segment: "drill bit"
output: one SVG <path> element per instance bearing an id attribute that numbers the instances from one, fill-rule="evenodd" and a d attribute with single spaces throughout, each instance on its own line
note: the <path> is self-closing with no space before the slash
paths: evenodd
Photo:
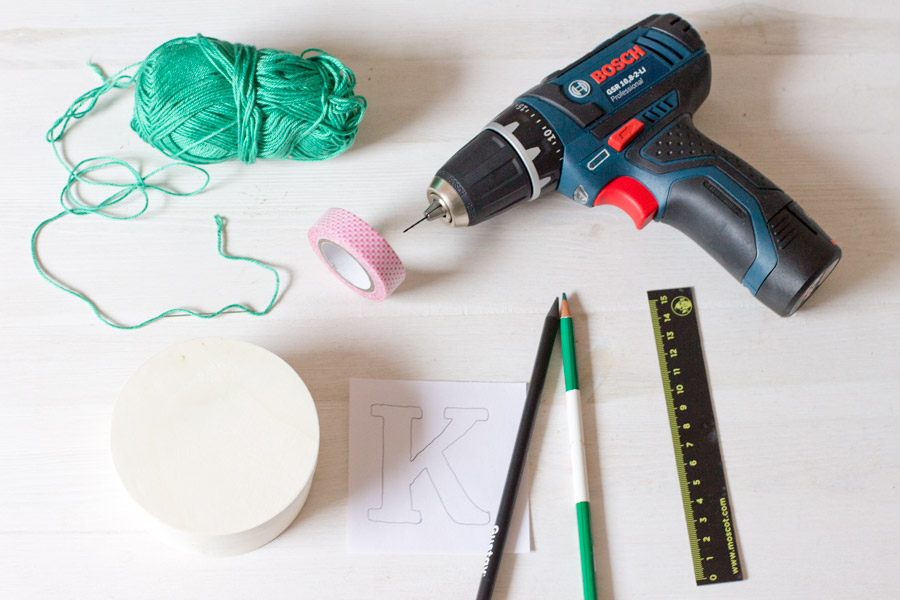
<path id="1" fill-rule="evenodd" d="M 420 223 L 427 219 L 427 218 L 428 217 L 424 216 L 423 217 L 405 229 L 404 229 L 402 233 L 404 233 L 408 231 Z"/>
<path id="2" fill-rule="evenodd" d="M 424 216 L 403 231 L 405 233 L 423 221 L 427 220 L 430 221 L 443 217 L 447 212 L 446 208 L 439 200 L 433 200 L 429 207 L 424 212 Z"/>

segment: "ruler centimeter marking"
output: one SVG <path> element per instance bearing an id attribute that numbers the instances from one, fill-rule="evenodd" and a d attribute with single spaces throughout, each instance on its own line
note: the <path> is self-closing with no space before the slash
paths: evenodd
<path id="1" fill-rule="evenodd" d="M 654 334 L 670 424 L 696 582 L 700 585 L 743 580 L 733 513 L 728 497 L 723 465 L 696 315 L 696 308 L 691 287 L 648 292 Z"/>

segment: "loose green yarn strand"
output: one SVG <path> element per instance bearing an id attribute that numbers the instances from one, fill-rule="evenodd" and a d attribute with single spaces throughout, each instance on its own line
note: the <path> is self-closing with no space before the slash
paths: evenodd
<path id="1" fill-rule="evenodd" d="M 39 274 L 53 286 L 85 302 L 102 322 L 114 328 L 124 330 L 138 329 L 170 315 L 183 314 L 205 319 L 212 318 L 230 310 L 236 310 L 256 316 L 267 314 L 275 304 L 280 287 L 280 278 L 276 269 L 252 258 L 233 256 L 226 253 L 224 235 L 225 220 L 221 216 L 215 215 L 218 241 L 217 246 L 219 254 L 226 259 L 250 262 L 273 273 L 275 281 L 272 297 L 264 309 L 257 311 L 240 304 L 231 304 L 211 313 L 202 313 L 183 308 L 170 309 L 134 325 L 123 325 L 112 320 L 103 313 L 95 302 L 82 293 L 61 283 L 44 269 L 38 257 L 37 244 L 40 232 L 48 225 L 68 214 L 78 216 L 93 214 L 109 219 L 123 221 L 137 219 L 149 208 L 149 191 L 153 190 L 175 197 L 186 197 L 198 194 L 208 186 L 210 180 L 207 172 L 198 166 L 182 163 L 169 163 L 143 176 L 131 165 L 125 161 L 112 157 L 96 157 L 83 160 L 71 168 L 66 165 L 54 144 L 54 150 L 59 160 L 69 171 L 69 178 L 60 195 L 61 212 L 41 222 L 34 231 L 31 238 L 31 251 L 33 263 Z M 204 182 L 191 191 L 182 192 L 147 182 L 152 178 L 169 169 L 179 167 L 191 169 L 204 174 Z M 85 203 L 73 190 L 73 186 L 78 183 L 115 188 L 118 190 L 96 205 Z M 91 171 L 117 166 L 127 170 L 134 179 L 134 183 L 117 183 L 98 181 L 86 178 Z M 141 197 L 139 208 L 130 214 L 115 214 L 107 211 L 126 200 L 134 193 L 139 193 Z M 101 86 L 92 90 L 100 95 L 115 86 L 105 87 Z M 67 124 L 61 118 L 54 126 L 65 130 Z M 75 112 L 71 118 L 80 118 Z M 52 137 L 48 132 L 48 140 Z"/>
<path id="2" fill-rule="evenodd" d="M 183 314 L 204 319 L 210 319 L 231 310 L 245 312 L 253 316 L 261 316 L 270 312 L 276 302 L 280 287 L 280 278 L 276 269 L 271 266 L 251 258 L 229 255 L 225 250 L 225 242 L 224 233 L 225 221 L 223 217 L 216 215 L 215 220 L 217 226 L 218 250 L 219 255 L 230 260 L 245 261 L 258 266 L 269 271 L 273 274 L 275 281 L 272 297 L 266 307 L 256 312 L 243 304 L 233 303 L 223 307 L 213 313 L 203 313 L 184 308 L 176 308 L 170 309 L 134 325 L 123 325 L 112 320 L 101 311 L 95 302 L 79 291 L 65 286 L 53 278 L 43 269 L 37 256 L 36 249 L 37 239 L 40 232 L 45 226 L 71 211 L 63 211 L 39 224 L 31 238 L 32 256 L 35 267 L 44 279 L 59 289 L 76 297 L 88 304 L 95 315 L 104 323 L 114 328 L 122 330 L 132 330 L 141 328 L 163 318 L 173 315 Z M 137 218 L 135 215 L 127 218 Z M 102 215 L 114 219 L 108 215 Z"/>

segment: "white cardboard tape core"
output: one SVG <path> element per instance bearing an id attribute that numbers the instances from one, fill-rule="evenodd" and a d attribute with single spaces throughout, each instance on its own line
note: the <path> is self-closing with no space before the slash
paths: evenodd
<path id="1" fill-rule="evenodd" d="M 367 292 L 374 289 L 374 285 L 368 274 L 362 266 L 350 253 L 340 246 L 328 240 L 322 239 L 318 244 L 323 256 L 336 273 L 356 288 Z"/>
<path id="2" fill-rule="evenodd" d="M 111 445 L 115 468 L 125 488 L 141 510 L 152 533 L 164 541 L 181 548 L 216 555 L 240 554 L 268 543 L 289 527 L 308 497 L 318 455 L 319 427 L 315 404 L 305 384 L 288 364 L 263 348 L 244 342 L 213 338 L 182 342 L 152 357 L 131 376 L 117 400 L 112 416 Z"/>

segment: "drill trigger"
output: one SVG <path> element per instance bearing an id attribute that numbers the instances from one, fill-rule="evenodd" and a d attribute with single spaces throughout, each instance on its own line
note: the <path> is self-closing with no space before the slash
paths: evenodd
<path id="1" fill-rule="evenodd" d="M 631 177 L 620 176 L 609 183 L 601 190 L 594 201 L 593 205 L 613 205 L 621 209 L 629 215 L 639 230 L 646 226 L 657 213 L 659 206 L 657 201 L 651 192 L 637 180 Z"/>

